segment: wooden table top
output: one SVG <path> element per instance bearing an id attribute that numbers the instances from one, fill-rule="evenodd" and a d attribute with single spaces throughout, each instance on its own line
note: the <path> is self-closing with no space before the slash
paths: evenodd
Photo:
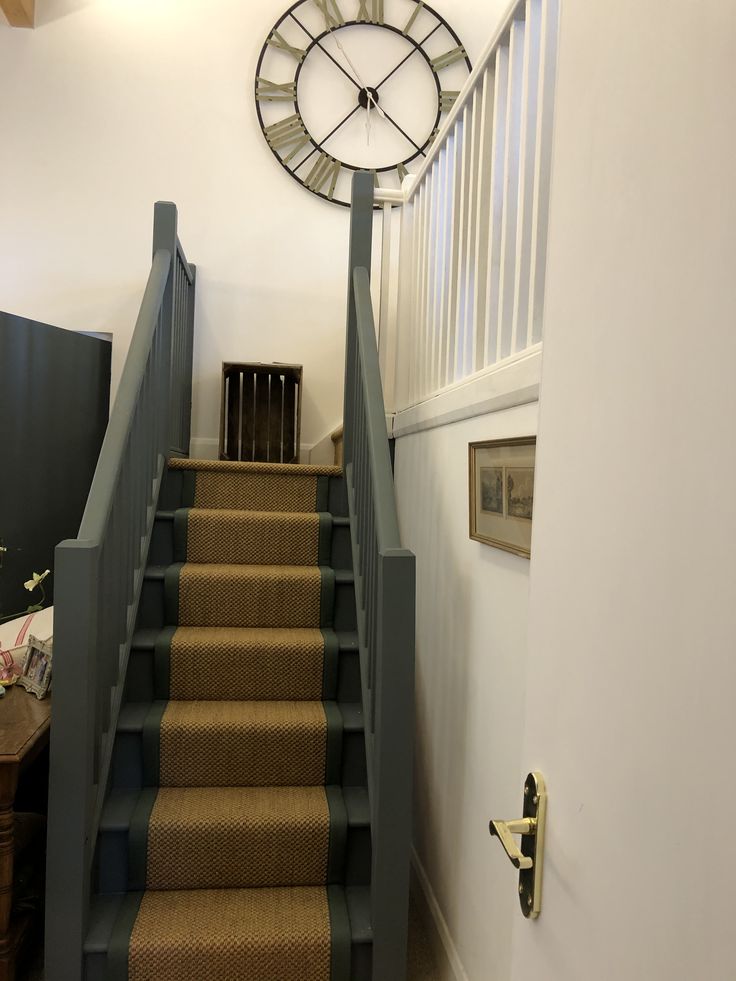
<path id="1" fill-rule="evenodd" d="M 51 701 L 50 697 L 40 700 L 34 695 L 15 685 L 6 689 L 5 695 L 0 700 L 0 765 L 11 763 L 21 763 L 33 751 L 46 736 L 50 725 Z"/>

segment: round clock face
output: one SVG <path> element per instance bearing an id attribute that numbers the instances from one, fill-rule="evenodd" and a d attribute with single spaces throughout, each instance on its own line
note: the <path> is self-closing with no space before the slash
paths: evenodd
<path id="1" fill-rule="evenodd" d="M 472 67 L 458 36 L 437 12 L 421 0 L 299 0 L 281 17 L 270 32 L 259 57 L 255 83 L 256 110 L 265 139 L 282 166 L 309 191 L 338 204 L 349 205 L 352 175 L 357 169 L 374 171 L 377 186 L 398 189 L 404 177 L 421 165 L 439 131 L 443 116 L 452 108 Z"/>

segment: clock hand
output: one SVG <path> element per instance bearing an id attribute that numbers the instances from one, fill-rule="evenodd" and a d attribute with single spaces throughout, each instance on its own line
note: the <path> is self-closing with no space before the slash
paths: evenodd
<path id="1" fill-rule="evenodd" d="M 302 30 L 352 83 L 359 89 L 363 86 L 351 76 L 339 62 L 299 20 L 292 12 L 290 16 Z"/>
<path id="2" fill-rule="evenodd" d="M 371 90 L 363 81 L 357 69 L 342 45 L 338 37 L 334 34 L 334 30 L 330 27 L 330 33 L 333 34 L 338 47 L 344 56 L 366 96 L 367 106 L 366 130 L 369 144 L 371 127 L 370 120 L 371 107 L 375 108 L 379 114 L 396 128 L 418 152 L 425 156 L 424 151 L 378 103 Z"/>

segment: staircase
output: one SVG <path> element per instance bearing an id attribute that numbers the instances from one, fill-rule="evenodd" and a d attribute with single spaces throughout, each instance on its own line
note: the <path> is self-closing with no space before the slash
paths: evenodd
<path id="1" fill-rule="evenodd" d="M 371 974 L 369 893 L 371 850 L 351 546 L 345 484 L 339 468 L 172 459 L 164 475 L 114 748 L 111 789 L 100 823 L 97 893 L 86 948 L 86 978 L 126 981 L 236 981 L 369 981 Z"/>
<path id="2" fill-rule="evenodd" d="M 78 536 L 56 546 L 55 655 L 46 878 L 46 976 L 49 981 L 397 981 L 405 980 L 411 825 L 415 586 L 414 556 L 400 544 L 369 281 L 374 175 L 359 172 L 353 182 L 346 345 L 344 470 L 333 467 L 189 460 L 196 268 L 188 262 L 178 236 L 176 207 L 164 201 L 154 207 L 153 262 Z"/>

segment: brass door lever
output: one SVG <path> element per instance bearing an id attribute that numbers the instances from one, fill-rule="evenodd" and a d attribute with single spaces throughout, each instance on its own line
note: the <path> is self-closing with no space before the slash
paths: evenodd
<path id="1" fill-rule="evenodd" d="M 533 859 L 523 854 L 512 837 L 514 834 L 529 835 L 536 833 L 536 819 L 530 818 L 510 821 L 491 820 L 489 827 L 491 835 L 499 838 L 506 853 L 513 865 L 518 869 L 531 869 L 533 865 Z"/>
<path id="2" fill-rule="evenodd" d="M 541 893 L 547 797 L 544 779 L 540 773 L 534 772 L 527 776 L 524 789 L 523 818 L 511 821 L 491 820 L 489 824 L 490 834 L 498 838 L 511 862 L 519 871 L 519 894 L 522 911 L 527 918 L 536 918 L 541 910 Z M 521 835 L 521 845 L 516 845 L 513 835 Z"/>

